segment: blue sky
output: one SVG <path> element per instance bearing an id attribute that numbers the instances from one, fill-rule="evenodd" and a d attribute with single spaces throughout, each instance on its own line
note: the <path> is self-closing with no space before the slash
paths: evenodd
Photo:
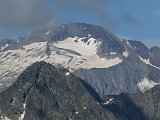
<path id="1" fill-rule="evenodd" d="M 13 38 L 17 36 L 24 35 L 33 30 L 39 28 L 49 26 L 56 26 L 73 22 L 83 22 L 102 26 L 108 29 L 112 32 L 116 34 L 117 36 L 122 37 L 129 39 L 138 40 L 143 42 L 150 47 L 155 45 L 160 47 L 160 9 L 159 4 L 160 6 L 160 0 L 80 0 L 37 0 L 0 0 L 0 39 L 7 38 Z"/>

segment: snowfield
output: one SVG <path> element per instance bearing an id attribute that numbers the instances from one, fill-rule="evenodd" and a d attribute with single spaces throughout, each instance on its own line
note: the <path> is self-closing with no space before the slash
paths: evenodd
<path id="1" fill-rule="evenodd" d="M 151 64 L 149 60 L 150 59 L 143 59 L 143 58 L 139 56 L 140 60 L 146 64 L 147 64 L 160 70 L 160 68 Z"/>
<path id="2" fill-rule="evenodd" d="M 86 41 L 88 42 L 85 42 L 82 40 L 86 38 L 77 38 L 79 37 L 72 38 L 70 37 L 62 41 L 60 41 L 54 44 L 54 46 L 58 47 L 59 48 L 67 49 L 72 50 L 82 55 L 90 56 L 91 55 L 96 55 L 98 46 L 99 46 L 101 42 L 99 40 L 97 43 L 97 40 L 93 38 L 90 38 Z"/>
<path id="3" fill-rule="evenodd" d="M 1 67 L 0 74 L 0 88 L 3 88 L 3 86 L 8 86 L 12 84 L 22 72 L 25 69 L 32 64 L 37 61 L 45 61 L 54 65 L 61 65 L 66 68 L 71 72 L 73 72 L 78 69 L 83 68 L 89 69 L 92 68 L 107 68 L 118 64 L 122 62 L 122 61 L 123 60 L 118 57 L 111 58 L 107 58 L 107 54 L 104 58 L 98 56 L 97 53 L 99 45 L 100 47 L 101 42 L 93 38 L 89 38 L 88 41 L 84 41 L 84 38 L 80 38 L 76 37 L 74 38 L 68 38 L 62 41 L 57 42 L 52 44 L 47 45 L 49 44 L 46 42 L 42 42 L 32 43 L 28 45 L 23 46 L 23 49 L 9 50 L 4 52 L 0 52 L 0 69 Z M 47 55 L 46 52 L 48 45 L 50 50 L 51 55 Z M 127 53 L 124 54 L 127 55 Z"/>
<path id="4" fill-rule="evenodd" d="M 143 78 L 145 79 L 141 79 L 143 80 L 136 85 L 139 87 L 139 88 L 141 92 L 146 92 L 146 91 L 151 89 L 152 88 L 156 85 L 157 85 L 159 84 L 154 82 L 154 81 L 146 79 L 148 78 Z"/>

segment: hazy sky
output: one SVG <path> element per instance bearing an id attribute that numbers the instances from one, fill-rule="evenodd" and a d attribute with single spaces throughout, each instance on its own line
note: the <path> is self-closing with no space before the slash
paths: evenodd
<path id="1" fill-rule="evenodd" d="M 57 26 L 63 24 L 74 22 L 83 22 L 102 26 L 108 29 L 120 37 L 123 37 L 129 39 L 138 40 L 143 42 L 149 46 L 156 45 L 160 47 L 160 9 L 159 4 L 160 6 L 160 0 L 0 0 L 0 39 L 7 38 L 13 38 L 17 36 L 26 34 L 31 31 L 38 28 L 49 26 Z"/>

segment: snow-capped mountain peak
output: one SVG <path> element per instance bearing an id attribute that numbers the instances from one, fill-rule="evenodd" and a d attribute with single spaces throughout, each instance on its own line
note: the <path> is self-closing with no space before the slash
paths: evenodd
<path id="1" fill-rule="evenodd" d="M 62 67 L 66 68 L 71 72 L 81 78 L 85 79 L 98 93 L 106 95 L 107 94 L 118 94 L 122 92 L 137 92 L 139 89 L 137 85 L 138 81 L 140 83 L 144 77 L 150 78 L 147 76 L 149 72 L 148 72 L 146 68 L 149 66 L 157 70 L 158 67 L 154 64 L 153 58 L 149 65 L 144 59 L 149 59 L 149 50 L 143 43 L 129 40 L 120 39 L 113 34 L 109 32 L 105 29 L 101 27 L 93 25 L 82 23 L 72 23 L 54 28 L 35 31 L 28 35 L 11 40 L 4 40 L 0 41 L 0 68 L 2 68 L 0 71 L 0 91 L 14 82 L 22 71 L 33 63 L 39 61 L 45 61 L 54 65 L 58 67 Z M 151 80 L 156 83 L 160 82 L 157 78 L 151 76 Z M 128 86 L 132 86 L 133 88 L 129 90 Z M 141 71 L 143 71 L 146 75 L 142 75 Z M 134 72 L 138 70 L 140 73 Z M 128 82 L 124 82 L 127 78 Z M 125 71 L 129 74 L 124 73 Z M 136 74 L 133 76 L 134 73 Z"/>

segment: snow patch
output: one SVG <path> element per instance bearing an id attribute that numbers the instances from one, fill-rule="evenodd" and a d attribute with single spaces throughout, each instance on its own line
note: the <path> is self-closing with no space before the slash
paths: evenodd
<path id="1" fill-rule="evenodd" d="M 124 53 L 123 51 L 123 56 L 128 57 L 129 54 L 126 50 Z"/>
<path id="2" fill-rule="evenodd" d="M 88 34 L 88 38 L 92 37 L 91 36 L 91 34 Z"/>
<path id="3" fill-rule="evenodd" d="M 103 103 L 102 104 L 102 105 L 106 105 L 110 104 L 110 102 L 115 98 L 110 98 L 109 100 Z"/>
<path id="4" fill-rule="evenodd" d="M 114 52 L 110 52 L 111 55 L 116 55 L 118 53 Z"/>
<path id="5" fill-rule="evenodd" d="M 24 111 L 21 115 L 18 120 L 23 120 L 25 115 L 25 111 L 26 103 L 23 104 Z"/>
<path id="6" fill-rule="evenodd" d="M 2 51 L 10 45 L 11 44 L 6 44 L 6 45 L 1 47 L 1 51 Z"/>
<path id="7" fill-rule="evenodd" d="M 1 70 L 0 71 L 0 88 L 3 88 L 3 86 L 7 86 L 11 85 L 13 81 L 17 79 L 17 78 L 22 72 L 22 71 L 35 62 L 40 61 L 45 61 L 53 65 L 61 65 L 66 68 L 71 72 L 73 72 L 78 69 L 83 68 L 87 69 L 94 68 L 107 68 L 118 64 L 122 62 L 123 61 L 119 57 L 115 57 L 111 59 L 103 58 L 100 57 L 96 54 L 97 48 L 100 43 L 96 40 L 92 38 L 91 38 L 86 42 L 84 42 L 82 38 L 76 38 L 79 42 L 78 43 L 74 42 L 75 38 L 73 38 L 69 40 L 70 44 L 68 41 L 63 41 L 62 40 L 62 45 L 61 44 L 58 43 L 58 47 L 60 45 L 60 48 L 54 46 L 54 43 L 50 44 L 51 54 L 49 58 L 48 57 L 46 53 L 47 46 L 47 42 L 38 42 L 32 43 L 28 45 L 23 46 L 24 49 L 8 50 L 4 52 L 1 52 L 0 59 L 1 64 L 0 65 Z M 65 44 L 68 44 L 70 45 L 66 48 L 76 52 L 71 52 L 65 49 L 66 47 Z M 7 56 L 5 55 L 9 52 L 11 53 Z M 75 53 L 80 53 L 84 55 L 77 54 Z M 63 46 L 64 44 L 64 49 Z"/>
<path id="8" fill-rule="evenodd" d="M 77 111 L 74 113 L 79 114 L 79 112 Z"/>
<path id="9" fill-rule="evenodd" d="M 152 88 L 156 85 L 158 85 L 158 83 L 153 82 L 155 81 L 149 80 L 146 78 L 142 79 L 139 83 L 138 81 L 137 85 L 142 93 L 143 92 L 144 92 L 151 89 Z"/>
<path id="10" fill-rule="evenodd" d="M 122 61 L 123 60 L 118 57 L 112 58 L 113 59 L 100 58 L 100 57 L 96 55 L 97 56 L 93 56 L 87 57 L 88 62 L 84 62 L 81 66 L 81 68 L 87 68 L 85 69 L 96 68 L 106 68 L 117 65 L 118 64 L 122 62 Z"/>
<path id="11" fill-rule="evenodd" d="M 130 43 L 131 42 L 126 41 L 126 43 L 131 47 L 129 48 L 133 48 Z"/>
<path id="12" fill-rule="evenodd" d="M 12 120 L 6 117 L 1 116 L 1 118 L 0 116 L 1 120 Z"/>
<path id="13" fill-rule="evenodd" d="M 85 42 L 82 40 L 86 38 L 78 38 L 76 37 L 72 38 L 70 37 L 62 41 L 58 41 L 57 43 L 54 43 L 54 46 L 59 48 L 68 49 L 76 52 L 82 55 L 87 55 L 85 56 L 90 55 L 95 55 L 97 53 L 97 49 L 101 42 L 96 40 L 93 38 L 89 38 L 87 42 Z"/>
<path id="14" fill-rule="evenodd" d="M 149 59 L 143 59 L 143 58 L 139 56 L 140 60 L 146 64 L 147 64 L 160 70 L 160 68 L 154 65 L 149 62 Z"/>
<path id="15" fill-rule="evenodd" d="M 68 72 L 64 74 L 67 76 L 71 74 Z"/>
<path id="16" fill-rule="evenodd" d="M 46 35 L 49 35 L 50 33 L 50 31 L 46 32 Z"/>

